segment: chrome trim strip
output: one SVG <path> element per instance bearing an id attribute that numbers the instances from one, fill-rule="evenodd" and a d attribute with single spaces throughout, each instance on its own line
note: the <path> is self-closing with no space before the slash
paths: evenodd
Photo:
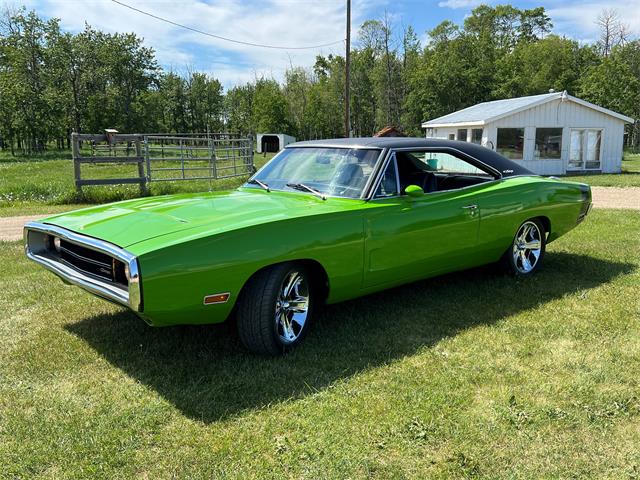
<path id="1" fill-rule="evenodd" d="M 362 191 L 360 198 L 366 200 L 369 196 L 369 190 L 374 183 L 375 183 L 379 173 L 381 170 L 381 164 L 385 161 L 389 148 L 382 148 L 373 168 L 372 173 L 365 184 Z"/>
<path id="2" fill-rule="evenodd" d="M 106 253 L 113 256 L 122 261 L 128 262 L 137 257 L 116 245 L 95 238 L 79 234 L 55 225 L 36 222 L 30 222 L 25 225 L 25 230 L 34 230 L 59 237 L 82 246 L 102 253 Z"/>
<path id="3" fill-rule="evenodd" d="M 136 256 L 123 249 L 105 241 L 82 235 L 54 225 L 35 222 L 26 223 L 24 228 L 25 250 L 27 257 L 61 277 L 64 281 L 73 284 L 101 297 L 108 299 L 129 307 L 137 312 L 142 312 L 142 302 L 139 264 Z M 67 241 L 98 252 L 107 254 L 127 264 L 130 272 L 128 288 L 124 288 L 112 283 L 102 281 L 62 262 L 52 256 L 45 251 L 39 252 L 33 251 L 29 243 L 29 231 L 39 232 L 59 237 Z"/>
<path id="4" fill-rule="evenodd" d="M 80 287 L 92 293 L 107 299 L 115 301 L 125 306 L 129 306 L 129 294 L 124 288 L 120 288 L 113 284 L 98 281 L 81 273 L 77 270 L 68 266 L 46 254 L 36 254 L 28 250 L 26 254 L 29 259 L 34 261 L 60 277 L 67 282 Z"/>

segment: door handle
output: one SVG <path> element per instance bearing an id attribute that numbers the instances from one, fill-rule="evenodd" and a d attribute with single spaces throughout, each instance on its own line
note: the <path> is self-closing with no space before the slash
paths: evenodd
<path id="1" fill-rule="evenodd" d="M 467 205 L 462 207 L 463 209 L 467 209 L 474 210 L 478 208 L 478 205 L 476 204 L 470 204 L 472 205 Z"/>

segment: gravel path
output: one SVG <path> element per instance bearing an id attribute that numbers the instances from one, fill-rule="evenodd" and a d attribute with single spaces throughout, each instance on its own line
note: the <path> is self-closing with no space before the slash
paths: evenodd
<path id="1" fill-rule="evenodd" d="M 49 216 L 46 214 L 41 214 L 39 215 L 4 217 L 0 217 L 0 241 L 15 241 L 23 238 L 23 226 L 30 221 L 37 220 Z"/>
<path id="2" fill-rule="evenodd" d="M 640 210 L 640 187 L 618 188 L 620 187 L 592 187 L 592 199 L 594 208 L 610 208 L 631 209 Z"/>
<path id="3" fill-rule="evenodd" d="M 640 187 L 621 188 L 615 187 L 592 187 L 592 192 L 594 208 L 615 208 L 640 210 Z M 25 223 L 49 216 L 46 214 L 39 215 L 4 217 L 0 217 L 0 241 L 14 241 L 22 239 L 22 230 Z"/>

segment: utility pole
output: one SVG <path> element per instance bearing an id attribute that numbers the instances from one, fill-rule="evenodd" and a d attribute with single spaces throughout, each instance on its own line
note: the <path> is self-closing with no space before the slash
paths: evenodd
<path id="1" fill-rule="evenodd" d="M 351 0 L 347 0 L 346 11 L 346 37 L 345 72 L 345 137 L 349 138 L 351 133 L 350 124 L 350 48 L 351 26 Z"/>

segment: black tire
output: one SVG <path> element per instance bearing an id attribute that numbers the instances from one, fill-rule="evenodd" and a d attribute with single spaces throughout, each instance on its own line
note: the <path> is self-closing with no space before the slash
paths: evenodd
<path id="1" fill-rule="evenodd" d="M 541 221 L 536 218 L 526 220 L 520 225 L 516 231 L 514 237 L 510 246 L 504 254 L 501 260 L 501 264 L 507 273 L 515 277 L 528 277 L 536 273 L 539 269 L 543 261 L 546 247 L 546 231 Z M 538 254 L 536 258 L 536 249 L 527 249 L 523 246 L 531 243 L 538 238 L 540 246 Z M 533 225 L 534 226 L 527 237 L 528 243 L 523 243 L 521 234 L 526 233 L 522 230 Z M 531 268 L 525 262 L 528 261 Z M 526 261 L 522 260 L 526 257 Z"/>
<path id="2" fill-rule="evenodd" d="M 254 353 L 266 355 L 277 355 L 285 353 L 300 343 L 306 335 L 313 317 L 316 296 L 312 278 L 308 270 L 302 265 L 290 262 L 272 266 L 264 269 L 255 274 L 246 284 L 238 301 L 237 308 L 237 328 L 240 339 L 245 348 Z M 276 321 L 276 308 L 282 305 L 279 301 L 281 292 L 285 289 L 284 281 L 289 279 L 296 273 L 301 276 L 306 286 L 307 300 L 306 319 L 301 327 L 291 319 L 289 323 L 296 334 L 295 339 L 291 340 L 283 339 L 282 323 Z"/>

